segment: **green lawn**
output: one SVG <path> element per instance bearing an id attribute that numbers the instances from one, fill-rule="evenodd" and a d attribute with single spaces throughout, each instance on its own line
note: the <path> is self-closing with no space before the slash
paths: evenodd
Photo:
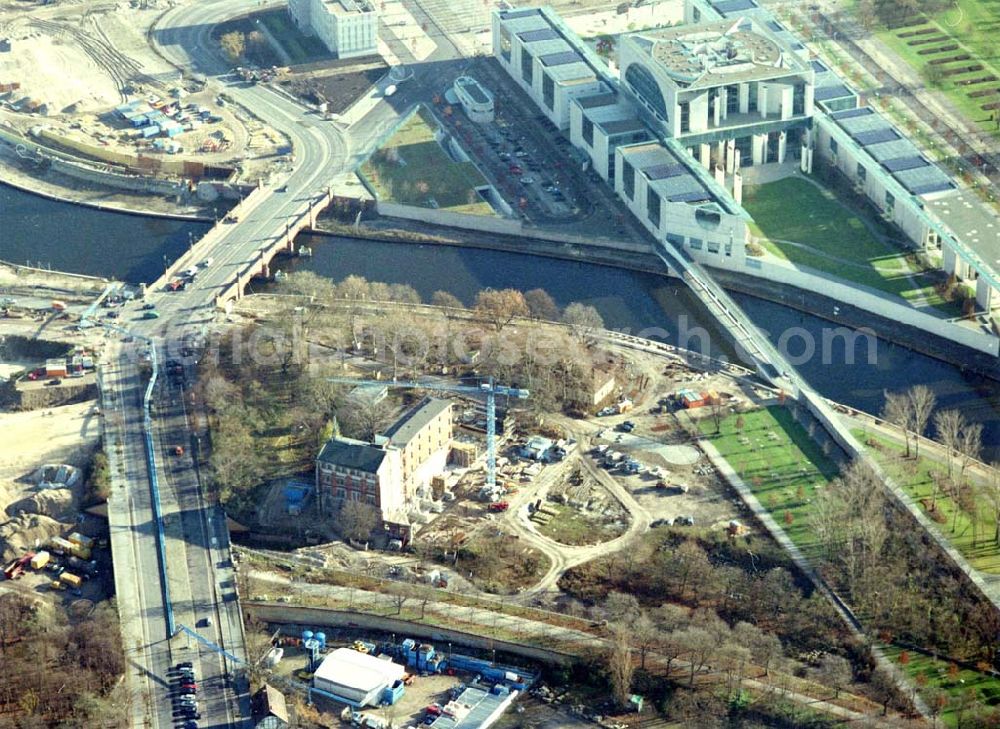
<path id="1" fill-rule="evenodd" d="M 945 54 L 918 54 L 918 50 L 957 43 L 961 47 L 956 51 L 948 51 L 949 55 L 962 52 L 971 54 L 972 59 L 963 63 L 982 63 L 986 68 L 979 75 L 991 73 L 1000 77 L 1000 50 L 995 38 L 1000 26 L 1000 7 L 992 0 L 957 0 L 954 6 L 938 12 L 923 15 L 925 24 L 905 28 L 876 30 L 876 36 L 928 79 L 928 61 Z M 968 91 L 1000 87 L 1000 81 L 967 87 L 958 86 L 952 78 L 941 82 L 936 85 L 970 120 L 978 123 L 981 129 L 998 134 L 996 125 L 989 122 L 990 112 L 982 109 L 981 105 L 990 101 L 997 101 L 1000 96 L 971 98 Z M 949 39 L 945 42 L 911 46 L 908 41 L 914 40 L 913 36 L 900 38 L 900 34 L 929 27 L 935 31 L 932 35 L 944 35 Z"/>
<path id="2" fill-rule="evenodd" d="M 578 509 L 566 506 L 555 506 L 549 502 L 548 506 L 558 509 L 558 514 L 547 523 L 536 527 L 539 533 L 559 543 L 570 545 L 590 545 L 609 541 L 621 535 L 627 527 L 624 522 L 626 516 L 621 517 L 623 521 L 605 524 L 600 519 L 585 513 Z"/>
<path id="3" fill-rule="evenodd" d="M 985 573 L 1000 574 L 1000 551 L 993 539 L 997 523 L 986 496 L 981 496 L 976 500 L 981 509 L 976 516 L 978 520 L 977 543 L 973 543 L 972 515 L 958 509 L 956 519 L 956 503 L 939 490 L 934 505 L 936 516 L 929 513 L 934 483 L 930 475 L 947 476 L 947 465 L 921 455 L 919 460 L 903 459 L 904 447 L 892 439 L 865 433 L 861 430 L 854 430 L 855 436 L 863 442 L 874 441 L 879 447 L 868 447 L 870 452 L 899 486 L 937 522 L 939 530 L 963 555 L 976 568 Z"/>
<path id="4" fill-rule="evenodd" d="M 938 718 L 944 726 L 953 727 L 959 726 L 959 716 L 963 693 L 967 694 L 966 700 L 971 699 L 973 694 L 977 705 L 995 707 L 1000 703 L 1000 680 L 985 673 L 959 667 L 957 674 L 949 675 L 949 665 L 947 661 L 938 660 L 915 651 L 908 651 L 908 661 L 905 666 L 900 663 L 900 657 L 904 649 L 898 646 L 892 645 L 882 647 L 887 656 L 897 664 L 910 678 L 926 702 L 931 705 L 938 690 L 946 694 L 946 702 Z M 965 720 L 969 719 L 969 714 L 966 710 Z"/>
<path id="5" fill-rule="evenodd" d="M 748 188 L 744 196 L 743 204 L 755 221 L 751 231 L 764 236 L 763 245 L 771 254 L 795 264 L 809 267 L 910 300 L 918 300 L 925 295 L 927 305 L 938 307 L 950 315 L 960 315 L 959 307 L 948 304 L 933 290 L 934 280 L 930 275 L 914 271 L 903 252 L 875 237 L 862 220 L 839 200 L 833 192 L 799 177 L 790 177 Z"/>
<path id="6" fill-rule="evenodd" d="M 837 465 L 823 453 L 820 447 L 792 417 L 788 409 L 781 405 L 742 414 L 743 429 L 736 431 L 738 416 L 729 416 L 722 422 L 721 433 L 715 434 L 715 424 L 711 417 L 702 418 L 699 422 L 702 432 L 746 483 L 795 543 L 808 555 L 814 542 L 809 525 L 810 504 L 817 488 L 822 488 L 839 473 Z M 787 521 L 786 513 L 791 515 L 791 524 Z"/>
<path id="7" fill-rule="evenodd" d="M 433 116 L 422 106 L 371 158 L 362 165 L 361 172 L 374 189 L 378 198 L 386 201 L 426 208 L 439 208 L 447 211 L 483 215 L 495 215 L 493 208 L 479 197 L 475 189 L 489 184 L 472 162 L 454 162 L 436 140 L 434 134 L 437 124 Z"/>

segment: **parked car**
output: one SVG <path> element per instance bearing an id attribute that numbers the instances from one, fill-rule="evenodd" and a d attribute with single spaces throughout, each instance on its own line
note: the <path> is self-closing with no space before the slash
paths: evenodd
<path id="1" fill-rule="evenodd" d="M 525 176 L 520 179 L 520 182 L 525 185 L 529 185 L 534 183 L 535 181 L 533 177 L 529 176 Z"/>
<path id="2" fill-rule="evenodd" d="M 144 319 L 158 319 L 160 316 L 159 312 L 150 310 L 151 311 L 145 311 L 142 317 Z"/>
<path id="3" fill-rule="evenodd" d="M 142 305 L 141 310 L 146 311 L 150 311 L 156 309 L 155 304 L 151 303 L 147 303 L 147 304 Z"/>
<path id="4" fill-rule="evenodd" d="M 46 383 L 46 386 L 57 386 L 61 384 L 62 384 L 62 380 L 59 378 L 55 378 L 50 380 Z"/>

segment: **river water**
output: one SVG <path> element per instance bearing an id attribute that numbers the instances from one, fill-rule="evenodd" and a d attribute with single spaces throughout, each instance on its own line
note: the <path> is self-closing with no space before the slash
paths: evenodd
<path id="1" fill-rule="evenodd" d="M 664 277 L 599 266 L 486 250 L 356 240 L 321 236 L 305 236 L 314 257 L 277 263 L 284 270 L 309 270 L 339 280 L 353 273 L 374 281 L 411 284 L 427 301 L 435 290 L 447 290 L 469 304 L 483 287 L 545 288 L 561 306 L 576 300 L 597 306 L 609 328 L 639 332 L 658 328 L 672 344 L 687 335 L 693 347 L 708 349 L 714 354 L 732 356 L 732 350 L 684 285 Z M 966 376 L 956 367 L 881 340 L 870 349 L 864 341 L 852 348 L 854 357 L 849 361 L 843 338 L 833 337 L 824 357 L 823 330 L 833 326 L 823 320 L 754 297 L 735 297 L 756 325 L 768 331 L 775 342 L 783 332 L 794 332 L 785 349 L 794 357 L 800 355 L 807 337 L 816 343 L 816 355 L 795 360 L 799 371 L 826 397 L 871 412 L 880 411 L 884 392 L 924 383 L 936 392 L 941 407 L 960 407 L 966 416 L 983 423 L 987 458 L 1000 458 L 1000 384 Z M 37 262 L 62 270 L 115 277 L 134 283 L 156 278 L 165 263 L 184 251 L 190 234 L 198 237 L 207 225 L 105 212 L 44 199 L 0 184 L 0 259 L 18 263 Z M 693 335 L 699 327 L 705 331 L 700 339 Z"/>

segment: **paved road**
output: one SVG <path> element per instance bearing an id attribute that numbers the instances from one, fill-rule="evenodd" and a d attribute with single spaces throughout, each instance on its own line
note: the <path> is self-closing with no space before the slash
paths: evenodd
<path id="1" fill-rule="evenodd" d="M 187 335 L 203 332 L 215 318 L 215 298 L 271 244 L 308 202 L 317 199 L 337 176 L 354 168 L 417 100 L 427 98 L 446 72 L 457 74 L 464 62 L 455 48 L 442 38 L 437 51 L 422 65 L 410 70 L 397 95 L 368 106 L 349 126 L 328 121 L 267 86 L 245 84 L 227 76 L 228 67 L 212 50 L 211 30 L 219 21 L 261 6 L 253 1 L 220 0 L 179 5 L 163 15 L 150 37 L 163 56 L 183 71 L 201 73 L 239 105 L 288 137 L 293 149 L 290 168 L 278 178 L 266 181 L 238 222 L 225 225 L 201 255 L 210 260 L 192 285 L 176 293 L 149 292 L 145 303 L 155 303 L 160 318 L 144 320 L 137 302 L 127 306 L 119 323 L 139 339 L 126 344 L 117 334 L 104 354 L 102 399 L 113 475 L 113 495 L 109 509 L 123 634 L 129 658 L 133 726 L 161 728 L 179 724 L 170 699 L 169 668 L 181 660 L 191 660 L 197 672 L 202 726 L 244 726 L 250 713 L 246 681 L 224 657 L 185 633 L 168 636 L 168 610 L 172 609 L 174 620 L 243 661 L 246 656 L 227 533 L 221 509 L 205 501 L 191 451 L 199 452 L 201 434 L 192 432 L 185 410 L 184 377 L 167 363 L 180 359 L 183 373 L 191 375 L 192 357 L 182 358 Z M 147 426 L 155 462 L 164 533 L 161 555 L 151 471 L 148 467 L 143 406 L 145 378 L 139 352 L 155 347 L 160 374 L 152 395 L 154 417 Z"/>

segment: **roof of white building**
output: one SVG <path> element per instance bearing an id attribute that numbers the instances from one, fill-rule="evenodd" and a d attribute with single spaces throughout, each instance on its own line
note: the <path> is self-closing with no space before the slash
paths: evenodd
<path id="1" fill-rule="evenodd" d="M 404 448 L 422 429 L 444 412 L 451 409 L 452 405 L 451 401 L 445 399 L 431 398 L 426 398 L 408 411 L 386 430 L 383 435 L 388 437 L 390 443 L 400 448 Z"/>
<path id="2" fill-rule="evenodd" d="M 772 31 L 762 24 L 747 18 L 735 17 L 709 23 L 662 28 L 628 34 L 627 38 L 678 83 L 686 88 L 706 87 L 775 77 L 783 72 L 809 71 L 809 67 L 792 54 L 787 54 Z"/>
<path id="3" fill-rule="evenodd" d="M 395 681 L 402 678 L 405 672 L 404 666 L 348 648 L 338 648 L 326 657 L 315 672 L 314 678 L 357 691 L 368 692 L 376 689 L 380 686 L 390 685 Z"/>

